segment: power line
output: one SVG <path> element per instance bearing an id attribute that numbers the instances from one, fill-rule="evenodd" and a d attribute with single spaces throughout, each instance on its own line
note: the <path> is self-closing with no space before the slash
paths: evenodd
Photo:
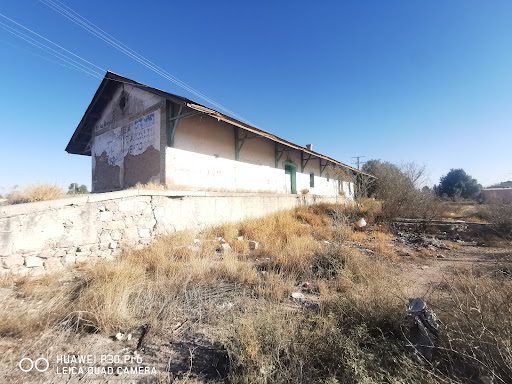
<path id="1" fill-rule="evenodd" d="M 6 19 L 28 31 L 59 48 L 81 60 L 99 69 L 104 72 L 106 72 L 106 70 L 88 61 L 68 50 L 39 34 L 17 22 L 4 15 L 0 13 L 0 16 Z"/>
<path id="2" fill-rule="evenodd" d="M 235 117 L 252 125 L 254 125 L 246 119 L 230 110 L 183 82 L 135 51 L 112 36 L 69 7 L 57 0 L 39 0 L 45 5 L 52 9 L 97 37 L 142 65 L 200 98 Z"/>
<path id="3" fill-rule="evenodd" d="M 0 27 L 8 32 L 34 46 L 53 55 L 58 59 L 59 59 L 73 67 L 75 69 L 90 75 L 97 78 L 101 79 L 101 74 L 81 63 L 52 48 L 20 31 L 13 28 L 0 21 Z M 57 46 L 67 52 L 70 52 L 63 48 L 55 44 Z M 32 31 L 31 32 L 39 36 L 41 36 Z M 85 61 L 85 59 L 81 59 Z"/>
<path id="4" fill-rule="evenodd" d="M 363 158 L 367 156 L 355 156 L 351 158 L 356 159 L 357 159 L 356 162 L 352 162 L 351 164 L 357 164 L 357 168 L 359 171 L 360 167 L 360 164 L 364 164 L 366 162 L 360 162 L 360 158 Z"/>

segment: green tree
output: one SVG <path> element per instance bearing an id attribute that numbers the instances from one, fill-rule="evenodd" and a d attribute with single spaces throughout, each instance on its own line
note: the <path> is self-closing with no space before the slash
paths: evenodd
<path id="1" fill-rule="evenodd" d="M 84 194 L 88 193 L 87 187 L 84 185 L 80 185 L 80 187 L 78 183 L 72 183 L 69 185 L 69 189 L 68 193 L 73 194 Z"/>
<path id="2" fill-rule="evenodd" d="M 437 195 L 448 197 L 454 200 L 461 198 L 466 199 L 470 199 L 476 197 L 480 191 L 481 187 L 476 180 L 469 175 L 462 169 L 451 169 L 448 173 L 440 178 L 440 184 L 435 188 Z"/>

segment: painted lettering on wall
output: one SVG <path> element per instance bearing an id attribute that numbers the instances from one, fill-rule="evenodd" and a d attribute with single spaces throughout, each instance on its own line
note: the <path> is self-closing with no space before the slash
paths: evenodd
<path id="1" fill-rule="evenodd" d="M 142 153 L 151 145 L 155 148 L 159 149 L 159 124 L 156 124 L 158 114 L 154 112 L 144 117 L 136 120 L 123 127 L 124 133 L 124 157 L 128 154 L 134 155 L 138 155 Z"/>
<path id="2" fill-rule="evenodd" d="M 156 150 L 160 150 L 160 113 L 154 112 L 121 127 L 117 128 L 99 135 L 94 138 L 94 156 L 100 156 L 105 151 L 110 165 L 121 165 L 125 156 L 130 154 L 135 156 L 144 153 L 149 146 L 153 146 Z"/>

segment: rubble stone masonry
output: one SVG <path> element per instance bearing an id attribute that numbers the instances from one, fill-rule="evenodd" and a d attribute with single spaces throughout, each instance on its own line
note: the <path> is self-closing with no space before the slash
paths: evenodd
<path id="1" fill-rule="evenodd" d="M 144 247 L 160 236 L 186 229 L 199 230 L 207 226 L 264 216 L 280 210 L 291 209 L 299 205 L 326 202 L 351 203 L 342 197 L 249 193 L 156 191 L 131 189 L 123 191 L 79 196 L 50 201 L 0 207 L 0 275 L 11 273 L 35 275 L 57 270 L 82 262 L 113 258 L 123 250 Z"/>

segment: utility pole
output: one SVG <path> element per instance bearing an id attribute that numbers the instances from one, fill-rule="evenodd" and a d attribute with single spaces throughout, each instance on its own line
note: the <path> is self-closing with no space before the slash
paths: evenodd
<path id="1" fill-rule="evenodd" d="M 363 158 L 367 156 L 355 156 L 351 158 L 356 159 L 357 159 L 356 162 L 351 163 L 353 164 L 357 164 L 357 168 L 359 171 L 360 167 L 360 164 L 364 164 L 364 162 L 360 162 L 360 158 Z"/>

